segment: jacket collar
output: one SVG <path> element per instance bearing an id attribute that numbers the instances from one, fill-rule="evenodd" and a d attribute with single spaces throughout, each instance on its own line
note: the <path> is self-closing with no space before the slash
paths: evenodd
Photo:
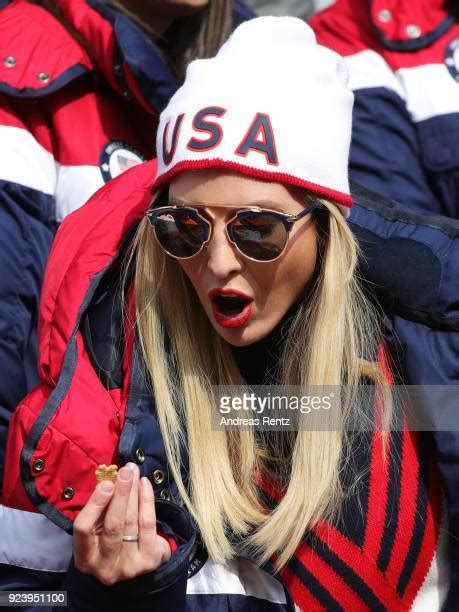
<path id="1" fill-rule="evenodd" d="M 149 112 L 156 115 L 164 108 L 177 87 L 176 79 L 157 48 L 142 31 L 120 11 L 110 4 L 101 0 L 54 0 L 85 44 L 81 44 L 49 12 L 38 6 L 22 0 L 0 0 L 0 91 L 16 97 L 36 98 L 49 95 L 85 73 L 100 71 L 111 88 L 128 100 L 134 99 Z"/>
<path id="2" fill-rule="evenodd" d="M 52 387 L 59 378 L 63 361 L 69 347 L 69 342 L 80 327 L 85 310 L 92 300 L 91 290 L 95 292 L 102 277 L 112 265 L 126 237 L 134 225 L 141 220 L 151 201 L 151 190 L 156 173 L 157 163 L 155 159 L 134 167 L 110 182 L 84 205 L 66 218 L 62 224 L 53 244 L 53 253 L 48 260 L 41 295 L 38 331 L 39 353 L 39 371 L 41 380 Z"/>
<path id="3" fill-rule="evenodd" d="M 373 0 L 370 4 L 371 18 L 379 39 L 386 48 L 396 51 L 414 51 L 425 47 L 431 44 L 443 34 L 454 24 L 459 2 L 455 0 Z"/>
<path id="4" fill-rule="evenodd" d="M 39 6 L 20 0 L 4 1 L 0 0 L 0 91 L 16 97 L 38 97 L 45 96 L 61 88 L 74 79 L 93 69 L 93 65 L 86 51 L 80 47 L 66 29 L 57 22 L 52 15 Z"/>

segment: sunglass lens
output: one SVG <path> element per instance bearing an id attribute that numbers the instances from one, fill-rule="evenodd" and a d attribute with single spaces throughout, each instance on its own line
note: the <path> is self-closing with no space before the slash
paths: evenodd
<path id="1" fill-rule="evenodd" d="M 182 210 L 170 210 L 159 213 L 155 218 L 154 226 L 158 240 L 163 248 L 172 255 L 181 258 L 191 257 L 197 253 L 208 238 L 209 230 L 208 225 L 192 211 Z"/>
<path id="2" fill-rule="evenodd" d="M 269 261 L 277 258 L 281 253 L 285 247 L 288 237 L 287 230 L 282 222 L 277 216 L 262 212 L 255 212 L 251 213 L 244 213 L 234 220 L 231 229 L 232 238 L 241 252 L 245 255 L 253 259 L 260 261 Z"/>

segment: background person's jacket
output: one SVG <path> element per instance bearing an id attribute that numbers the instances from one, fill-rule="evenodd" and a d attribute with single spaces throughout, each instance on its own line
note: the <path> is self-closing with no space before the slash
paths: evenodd
<path id="1" fill-rule="evenodd" d="M 436 0 L 338 0 L 328 8 L 312 17 L 309 22 L 319 42 L 343 55 L 350 72 L 350 86 L 355 94 L 353 136 L 350 158 L 351 177 L 360 184 L 416 210 L 459 218 L 459 22 L 459 3 L 455 0 L 448 1 Z"/>
<path id="2" fill-rule="evenodd" d="M 121 338 L 119 272 L 128 242 L 150 201 L 155 168 L 152 162 L 134 168 L 99 191 L 88 204 L 65 220 L 56 237 L 46 271 L 39 329 L 41 384 L 25 398 L 13 415 L 8 441 L 3 506 L 0 510 L 0 588 L 66 588 L 75 610 L 95 610 L 102 602 L 126 602 L 135 597 L 135 607 L 152 607 L 163 592 L 160 609 L 219 610 L 288 610 L 286 597 L 278 581 L 241 558 L 228 568 L 214 568 L 199 542 L 195 545 L 196 531 L 168 471 L 164 446 L 155 416 L 154 400 L 145 388 L 144 373 L 133 333 L 127 324 Z M 311 541 L 309 534 L 281 576 L 299 605 L 329 609 L 354 607 L 358 609 L 418 610 L 427 605 L 434 611 L 445 599 L 450 585 L 450 602 L 457 601 L 457 567 L 452 556 L 448 565 L 445 527 L 457 534 L 457 445 L 453 434 L 437 434 L 438 461 L 448 502 L 442 525 L 441 484 L 429 436 L 404 432 L 391 440 L 392 458 L 388 469 L 375 459 L 361 480 L 364 515 L 353 500 L 344 508 L 345 525 L 331 533 L 327 525 L 318 528 Z M 458 223 L 430 217 L 424 225 L 423 218 L 355 188 L 354 229 L 366 253 L 365 276 L 392 312 L 399 364 L 408 382 L 439 382 L 438 372 L 453 382 L 457 372 L 458 300 L 453 298 L 455 270 L 459 263 Z M 71 523 L 95 486 L 94 471 L 101 462 L 123 464 L 129 460 L 138 463 L 142 474 L 152 478 L 162 532 L 175 536 L 179 549 L 162 569 L 135 581 L 104 588 L 95 578 L 76 571 L 71 562 Z M 368 466 L 368 457 L 355 453 L 356 468 Z M 378 436 L 371 445 L 373 457 L 378 458 Z M 441 370 L 432 366 L 440 359 L 444 360 Z M 434 422 L 438 406 L 430 406 Z M 276 492 L 265 491 L 276 502 Z"/>
<path id="3" fill-rule="evenodd" d="M 57 224 L 67 215 L 79 207 L 106 182 L 140 161 L 154 157 L 158 116 L 177 87 L 176 79 L 156 46 L 122 12 L 103 0 L 55 0 L 80 37 L 79 42 L 47 11 L 24 0 L 0 0 L 0 372 L 0 473 L 3 465 L 7 426 L 11 413 L 20 400 L 37 384 L 37 328 L 39 295 L 47 257 Z M 252 12 L 239 1 L 234 1 L 235 26 L 252 16 Z"/>

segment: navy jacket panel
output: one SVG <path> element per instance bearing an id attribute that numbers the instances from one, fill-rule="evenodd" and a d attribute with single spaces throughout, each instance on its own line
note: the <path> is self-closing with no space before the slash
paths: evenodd
<path id="1" fill-rule="evenodd" d="M 459 273 L 459 222 L 439 215 L 429 215 L 413 212 L 411 208 L 383 197 L 353 182 L 351 186 L 355 203 L 351 211 L 349 222 L 359 241 L 363 254 L 361 268 L 364 279 L 373 289 L 378 299 L 391 314 L 401 315 L 410 320 L 426 324 L 436 330 L 457 331 L 459 324 L 459 307 L 457 278 Z M 426 380 L 426 384 L 433 384 Z"/>
<path id="2" fill-rule="evenodd" d="M 397 93 L 383 87 L 356 90 L 353 117 L 353 127 L 350 154 L 350 175 L 353 180 L 376 192 L 381 193 L 390 198 L 409 204 L 414 210 L 452 215 L 455 204 L 450 196 L 441 201 L 430 184 L 427 172 L 421 163 L 422 153 L 417 130 L 411 121 L 404 102 Z"/>
<path id="3" fill-rule="evenodd" d="M 57 572 L 49 572 L 26 569 L 15 566 L 4 564 L 0 564 L 0 582 L 2 590 L 9 591 L 39 591 L 43 590 L 54 591 L 62 590 L 62 584 L 65 577 L 65 573 Z M 22 612 L 51 612 L 52 606 L 42 606 L 38 607 L 34 606 L 21 606 Z"/>
<path id="4" fill-rule="evenodd" d="M 0 385 L 0 493 L 3 474 L 4 457 L 8 424 L 12 407 L 16 406 L 32 387 L 39 383 L 36 364 L 38 351 L 36 333 L 41 282 L 47 258 L 55 231 L 55 225 L 52 219 L 53 198 L 48 195 L 18 184 L 0 180 L 0 233 L 1 237 L 0 256 L 1 263 L 0 284 L 0 302 L 2 306 L 2 315 L 0 319 L 0 362 L 1 366 Z"/>
<path id="5" fill-rule="evenodd" d="M 354 185 L 356 204 L 351 211 L 350 224 L 360 243 L 363 255 L 361 269 L 368 286 L 388 313 L 388 335 L 397 358 L 397 374 L 407 385 L 422 385 L 423 389 L 419 405 L 431 426 L 436 446 L 437 461 L 447 501 L 449 531 L 451 535 L 449 547 L 451 574 L 450 588 L 445 610 L 454 609 L 459 597 L 459 433 L 454 417 L 457 412 L 457 399 L 459 392 L 459 258 L 459 222 L 439 216 L 428 216 L 414 213 L 405 206 L 386 201 Z M 457 393 L 450 386 L 448 392 L 442 395 L 440 385 L 455 385 Z"/>
<path id="6" fill-rule="evenodd" d="M 430 214 L 442 214 L 457 219 L 457 205 L 459 194 L 459 148 L 457 136 L 459 132 L 459 113 L 451 113 L 426 119 L 415 124 L 411 119 L 404 100 L 395 92 L 382 87 L 355 90 L 352 140 L 350 152 L 350 175 L 352 179 L 385 196 L 409 205 L 413 210 Z"/>
<path id="7" fill-rule="evenodd" d="M 233 18 L 235 27 L 248 20 L 256 17 L 255 11 L 249 6 L 240 0 L 234 0 L 233 5 Z"/>

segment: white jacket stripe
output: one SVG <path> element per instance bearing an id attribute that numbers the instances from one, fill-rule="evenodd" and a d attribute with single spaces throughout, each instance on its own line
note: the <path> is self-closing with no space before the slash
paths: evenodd
<path id="1" fill-rule="evenodd" d="M 72 556 L 72 537 L 41 514 L 19 510 L 0 505 L 0 563 L 7 564 L 40 571 L 61 572 L 66 572 Z"/>
<path id="2" fill-rule="evenodd" d="M 265 600 L 277 604 L 286 604 L 285 592 L 280 582 L 264 571 L 259 568 L 249 561 L 244 559 L 236 559 L 229 562 L 224 565 L 215 563 L 209 558 L 200 571 L 187 581 L 187 595 L 216 594 L 243 595 Z"/>
<path id="3" fill-rule="evenodd" d="M 453 79 L 444 63 L 435 63 L 409 68 L 402 68 L 394 72 L 380 54 L 370 50 L 365 50 L 344 58 L 350 74 L 349 85 L 353 91 L 376 88 L 385 88 L 395 93 L 404 101 L 413 121 L 417 123 L 441 115 L 453 113 L 459 113 L 459 84 Z"/>
<path id="4" fill-rule="evenodd" d="M 29 187 L 47 195 L 55 195 L 57 179 L 57 168 L 53 155 L 49 152 L 26 130 L 18 127 L 6 126 L 0 126 L 0 179 Z"/>
<path id="5" fill-rule="evenodd" d="M 55 218 L 59 223 L 69 214 L 81 206 L 101 187 L 105 184 L 100 167 L 93 165 L 63 165 L 56 161 L 52 154 L 48 151 L 28 132 L 22 128 L 9 126 L 0 126 L 0 141 L 3 145 L 0 149 L 0 179 L 28 187 L 46 195 L 55 196 Z"/>

